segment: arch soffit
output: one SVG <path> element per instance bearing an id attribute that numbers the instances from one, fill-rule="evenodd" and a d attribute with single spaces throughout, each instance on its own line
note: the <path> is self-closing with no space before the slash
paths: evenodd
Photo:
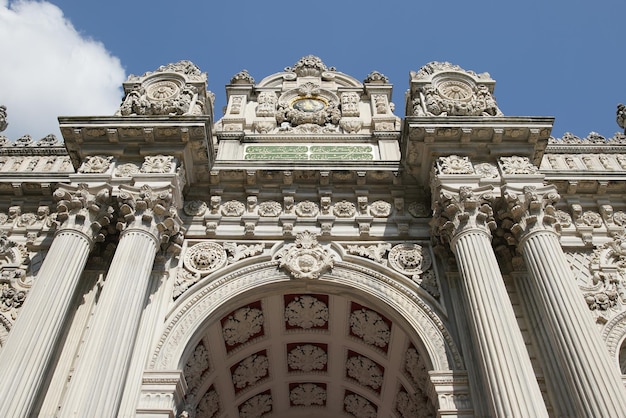
<path id="1" fill-rule="evenodd" d="M 276 284 L 295 282 L 292 278 L 278 268 L 278 262 L 264 256 L 244 260 L 228 269 L 219 271 L 207 277 L 179 299 L 167 317 L 163 332 L 154 351 L 148 368 L 152 370 L 172 370 L 180 368 L 186 352 L 211 319 L 220 312 L 224 304 L 255 289 L 271 287 Z M 388 309 L 398 314 L 410 328 L 408 331 L 414 333 L 425 348 L 434 371 L 463 370 L 464 365 L 454 340 L 440 317 L 422 297 L 402 284 L 393 274 L 383 274 L 365 266 L 350 262 L 337 262 L 332 271 L 315 280 L 297 280 L 305 286 L 311 284 L 320 289 L 352 289 L 363 295 L 372 296 Z"/>

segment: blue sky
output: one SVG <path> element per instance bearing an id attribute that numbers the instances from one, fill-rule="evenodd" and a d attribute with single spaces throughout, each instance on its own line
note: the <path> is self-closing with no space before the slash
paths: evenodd
<path id="1" fill-rule="evenodd" d="M 60 20 L 66 29 L 73 26 L 76 43 L 60 40 L 59 53 L 48 46 L 46 58 L 29 65 L 35 72 L 17 71 L 12 64 L 24 61 L 24 55 L 38 50 L 43 42 L 6 33 L 9 21 L 20 15 L 20 3 L 0 0 L 0 80 L 12 77 L 9 86 L 0 85 L 0 102 L 8 106 L 10 128 L 4 134 L 13 139 L 44 126 L 50 132 L 56 129 L 56 121 L 35 110 L 34 105 L 48 96 L 65 115 L 109 115 L 115 112 L 121 98 L 119 84 L 129 74 L 139 74 L 182 59 L 190 59 L 209 75 L 209 89 L 216 94 L 216 117 L 221 117 L 221 109 L 225 105 L 224 86 L 234 74 L 245 68 L 257 81 L 294 63 L 303 55 L 319 55 L 326 64 L 361 80 L 374 69 L 384 73 L 394 85 L 394 99 L 397 114 L 402 116 L 409 72 L 431 61 L 448 61 L 475 72 L 489 72 L 496 81 L 495 95 L 504 114 L 514 116 L 556 116 L 553 136 L 561 137 L 566 130 L 582 137 L 593 131 L 611 137 L 619 128 L 615 122 L 616 104 L 626 101 L 626 85 L 623 81 L 626 58 L 624 53 L 626 2 L 617 0 L 496 2 L 483 0 L 442 2 L 345 0 L 307 2 L 242 0 L 233 2 L 185 1 L 120 1 L 50 0 L 65 16 L 60 18 L 44 3 L 21 3 L 43 8 L 42 19 Z M 52 85 L 81 93 L 79 98 L 59 99 L 58 90 L 46 91 Z M 17 96 L 30 104 L 24 109 L 6 102 Z M 50 75 L 57 72 L 67 77 L 58 82 Z M 44 85 L 36 88 L 36 80 L 42 77 Z M 47 34 L 45 40 L 52 42 L 55 36 Z M 22 88 L 14 94 L 13 86 Z"/>

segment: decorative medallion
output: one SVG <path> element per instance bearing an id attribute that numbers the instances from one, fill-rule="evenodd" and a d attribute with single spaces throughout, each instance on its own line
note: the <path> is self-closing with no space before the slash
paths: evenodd
<path id="1" fill-rule="evenodd" d="M 495 165 L 487 163 L 482 163 L 474 166 L 474 170 L 476 174 L 481 176 L 483 178 L 499 178 L 499 173 L 498 169 Z"/>
<path id="2" fill-rule="evenodd" d="M 245 205 L 241 202 L 235 200 L 231 200 L 223 204 L 221 210 L 223 216 L 236 217 L 242 216 L 245 211 Z"/>
<path id="3" fill-rule="evenodd" d="M 375 217 L 379 218 L 383 218 L 388 217 L 391 213 L 391 204 L 387 202 L 382 200 L 374 201 L 370 206 L 370 213 Z"/>
<path id="4" fill-rule="evenodd" d="M 511 156 L 513 157 L 501 157 L 500 159 L 502 171 L 503 173 L 508 175 L 515 174 L 538 174 L 538 168 L 533 165 L 530 161 L 528 157 Z"/>
<path id="5" fill-rule="evenodd" d="M 205 201 L 195 200 L 193 201 L 189 201 L 185 203 L 183 209 L 186 215 L 191 216 L 203 216 L 207 209 L 207 205 Z"/>
<path id="6" fill-rule="evenodd" d="M 267 201 L 259 204 L 258 207 L 258 212 L 260 216 L 267 217 L 276 217 L 280 215 L 282 211 L 282 207 L 280 203 L 275 201 Z"/>
<path id="7" fill-rule="evenodd" d="M 307 113 L 311 113 L 320 111 L 324 109 L 327 105 L 323 100 L 316 98 L 308 98 L 299 98 L 294 101 L 291 105 L 293 109 L 303 112 Z"/>
<path id="8" fill-rule="evenodd" d="M 212 242 L 201 242 L 188 249 L 184 257 L 183 262 L 185 268 L 192 272 L 205 275 L 220 268 L 226 264 L 227 256 L 223 247 L 219 244 Z"/>
<path id="9" fill-rule="evenodd" d="M 388 257 L 388 261 L 392 268 L 401 273 L 412 277 L 420 275 L 431 266 L 432 261 L 428 251 L 424 251 L 420 245 L 416 244 L 398 244 L 390 250 Z"/>
<path id="10" fill-rule="evenodd" d="M 344 200 L 336 203 L 333 207 L 333 212 L 335 216 L 342 218 L 348 218 L 354 216 L 356 212 L 356 208 L 354 203 Z"/>
<path id="11" fill-rule="evenodd" d="M 324 370 L 326 367 L 328 359 L 327 353 L 321 347 L 309 344 L 297 346 L 288 352 L 288 366 L 290 370 L 296 370 L 306 372 L 310 372 L 314 370 Z"/>
<path id="12" fill-rule="evenodd" d="M 390 339 L 390 330 L 389 326 L 381 316 L 374 311 L 364 308 L 353 311 L 350 316 L 350 329 L 352 333 L 360 338 L 366 343 L 370 345 L 374 345 L 382 348 L 388 346 Z"/>
<path id="13" fill-rule="evenodd" d="M 291 389 L 289 394 L 290 404 L 296 406 L 303 406 L 307 407 L 314 406 L 324 406 L 326 401 L 327 396 L 325 388 L 312 383 L 303 383 L 305 384 L 300 384 Z"/>
<path id="14" fill-rule="evenodd" d="M 438 91 L 442 97 L 455 101 L 467 102 L 467 101 L 471 100 L 473 94 L 472 87 L 466 82 L 459 80 L 448 80 L 440 83 L 437 87 Z"/>
<path id="15" fill-rule="evenodd" d="M 602 217 L 598 213 L 591 211 L 586 211 L 575 220 L 578 225 L 583 225 L 590 226 L 594 228 L 598 228 L 602 226 Z"/>
<path id="16" fill-rule="evenodd" d="M 325 270 L 332 269 L 334 263 L 332 254 L 326 249 L 319 245 L 315 236 L 308 231 L 296 235 L 295 243 L 280 251 L 277 256 L 280 260 L 279 267 L 284 268 L 295 278 L 300 279 L 317 279 Z"/>
<path id="17" fill-rule="evenodd" d="M 153 100 L 166 100 L 173 97 L 177 95 L 179 91 L 179 87 L 177 83 L 168 80 L 164 80 L 151 84 L 146 90 L 147 97 Z"/>
<path id="18" fill-rule="evenodd" d="M 254 385 L 256 383 L 261 379 L 268 376 L 269 362 L 266 355 L 257 353 L 250 356 L 241 361 L 236 367 L 232 375 L 233 383 L 237 389 L 242 389 L 248 386 Z"/>
<path id="19" fill-rule="evenodd" d="M 301 217 L 315 217 L 319 213 L 319 209 L 317 204 L 309 200 L 298 203 L 295 207 L 295 210 L 297 215 Z"/>
<path id="20" fill-rule="evenodd" d="M 244 307 L 237 310 L 224 321 L 222 327 L 225 343 L 231 346 L 244 343 L 254 336 L 262 332 L 262 330 L 264 319 L 262 311 L 256 308 Z"/>
<path id="21" fill-rule="evenodd" d="M 358 355 L 353 355 L 346 362 L 346 372 L 349 377 L 354 379 L 362 385 L 367 386 L 377 391 L 380 389 L 383 381 L 383 372 L 380 367 L 375 362 L 364 356 Z"/>
<path id="22" fill-rule="evenodd" d="M 563 228 L 566 228 L 572 225 L 572 218 L 570 214 L 562 210 L 557 210 L 555 213 L 556 218 Z"/>
<path id="23" fill-rule="evenodd" d="M 325 326 L 327 324 L 329 316 L 329 310 L 327 305 L 323 302 L 312 296 L 304 295 L 296 298 L 286 306 L 284 315 L 285 319 L 289 326 L 305 329 L 317 328 Z"/>

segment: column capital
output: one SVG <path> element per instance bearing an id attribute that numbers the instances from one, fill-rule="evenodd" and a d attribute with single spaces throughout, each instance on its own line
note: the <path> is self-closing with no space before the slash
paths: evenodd
<path id="1" fill-rule="evenodd" d="M 493 216 L 492 204 L 495 198 L 492 186 L 475 187 L 463 186 L 454 188 L 442 185 L 438 189 L 438 194 L 436 198 L 432 226 L 435 235 L 439 236 L 445 241 L 450 242 L 461 233 L 468 231 L 480 231 L 491 237 L 491 232 L 496 226 Z"/>
<path id="2" fill-rule="evenodd" d="M 153 236 L 156 241 L 164 247 L 170 243 L 170 239 L 174 237 L 174 245 L 178 247 L 182 224 L 173 201 L 173 186 L 155 187 L 144 185 L 137 187 L 120 185 L 117 198 L 119 204 L 120 218 L 116 226 L 123 233 L 130 230 L 141 230 Z"/>
<path id="3" fill-rule="evenodd" d="M 81 233 L 87 237 L 91 242 L 100 241 L 104 239 L 102 228 L 110 224 L 114 210 L 111 204 L 111 186 L 107 185 L 95 186 L 89 186 L 86 184 L 82 183 L 77 185 L 61 185 L 54 193 L 54 197 L 57 202 L 57 206 L 56 223 L 59 230 L 73 230 Z"/>
<path id="4" fill-rule="evenodd" d="M 530 185 L 520 187 L 505 185 L 503 188 L 503 196 L 507 205 L 507 211 L 503 214 L 503 218 L 509 218 L 512 223 L 510 229 L 516 239 L 521 240 L 533 232 L 544 231 L 559 233 L 561 227 L 557 217 L 554 205 L 560 198 L 555 186 L 551 185 L 542 186 Z"/>

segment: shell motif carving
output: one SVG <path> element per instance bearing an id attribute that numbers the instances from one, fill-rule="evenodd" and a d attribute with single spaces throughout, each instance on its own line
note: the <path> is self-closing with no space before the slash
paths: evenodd
<path id="1" fill-rule="evenodd" d="M 239 389 L 245 388 L 247 386 L 253 385 L 268 374 L 269 362 L 267 356 L 260 354 L 254 354 L 241 361 L 234 371 L 232 376 L 233 384 Z"/>
<path id="2" fill-rule="evenodd" d="M 390 329 L 388 325 L 379 314 L 371 310 L 363 308 L 363 309 L 353 311 L 350 316 L 350 328 L 353 333 L 362 339 L 365 343 L 381 347 L 385 347 L 389 344 L 390 336 Z"/>
<path id="3" fill-rule="evenodd" d="M 227 254 L 222 246 L 213 242 L 202 242 L 191 247 L 186 253 L 183 260 L 183 263 L 186 269 L 192 272 L 205 275 L 222 267 L 226 264 L 227 258 Z"/>
<path id="4" fill-rule="evenodd" d="M 284 268 L 295 278 L 300 279 L 317 279 L 325 271 L 332 268 L 334 264 L 333 255 L 326 249 L 321 247 L 318 243 L 316 237 L 311 233 L 307 231 L 296 235 L 295 243 L 282 250 L 277 256 L 280 261 L 279 267 Z"/>
<path id="5" fill-rule="evenodd" d="M 329 314 L 328 306 L 323 302 L 311 296 L 302 296 L 296 298 L 285 307 L 285 320 L 289 325 L 305 329 L 310 329 L 314 327 L 322 327 L 328 322 Z"/>
<path id="6" fill-rule="evenodd" d="M 225 342 L 231 346 L 244 343 L 250 339 L 254 335 L 259 334 L 262 330 L 264 319 L 262 311 L 256 308 L 244 307 L 239 309 L 226 319 L 222 329 Z"/>
<path id="7" fill-rule="evenodd" d="M 358 381 L 361 385 L 368 386 L 377 391 L 381 387 L 383 379 L 383 373 L 379 366 L 375 362 L 364 356 L 357 355 L 349 358 L 346 363 L 346 371 L 348 376 Z"/>
<path id="8" fill-rule="evenodd" d="M 306 384 L 301 384 L 291 389 L 289 397 L 291 404 L 299 406 L 306 406 L 306 407 L 314 405 L 322 406 L 325 404 L 327 396 L 326 391 L 324 388 L 312 383 L 304 383 Z"/>
<path id="9" fill-rule="evenodd" d="M 320 347 L 309 344 L 306 344 L 301 346 L 297 346 L 288 353 L 288 365 L 290 369 L 303 371 L 304 372 L 310 372 L 314 370 L 323 370 L 326 366 L 328 360 L 327 353 Z"/>

